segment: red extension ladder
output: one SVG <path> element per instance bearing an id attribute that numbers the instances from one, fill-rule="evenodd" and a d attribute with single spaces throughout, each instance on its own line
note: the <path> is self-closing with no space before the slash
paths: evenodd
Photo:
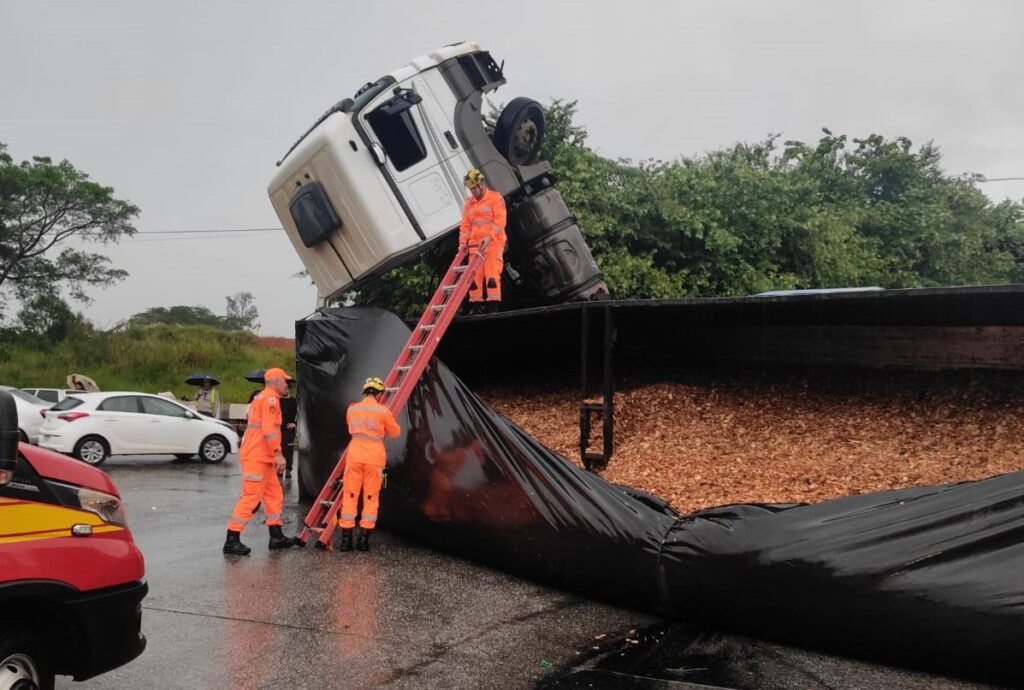
<path id="1" fill-rule="evenodd" d="M 482 264 L 485 243 L 471 250 L 460 248 L 440 284 L 385 380 L 386 388 L 384 402 L 396 417 L 406 403 L 413 389 L 418 382 L 458 309 L 468 293 L 473 276 Z M 341 506 L 342 482 L 347 453 L 347 447 L 304 520 L 304 526 L 298 538 L 306 544 L 312 535 L 316 535 L 318 548 L 330 549 L 332 534 L 338 523 L 331 517 L 338 514 Z"/>

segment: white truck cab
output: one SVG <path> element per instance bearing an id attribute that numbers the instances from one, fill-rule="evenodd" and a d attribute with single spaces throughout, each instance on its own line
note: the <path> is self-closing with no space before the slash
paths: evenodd
<path id="1" fill-rule="evenodd" d="M 466 42 L 443 47 L 363 87 L 328 110 L 286 154 L 268 188 L 271 201 L 289 237 L 317 287 L 322 303 L 356 287 L 360 281 L 411 259 L 458 227 L 467 192 L 462 181 L 468 168 L 481 168 L 490 186 L 505 196 L 509 212 L 508 230 L 510 255 L 530 284 L 549 302 L 607 295 L 601 275 L 573 219 L 557 191 L 547 162 L 534 162 L 543 136 L 543 109 L 533 100 L 517 98 L 502 113 L 492 138 L 483 125 L 482 95 L 506 83 L 501 66 L 478 43 Z"/>

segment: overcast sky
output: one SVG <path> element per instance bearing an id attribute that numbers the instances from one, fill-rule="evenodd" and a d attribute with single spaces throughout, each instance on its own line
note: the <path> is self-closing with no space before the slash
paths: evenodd
<path id="1" fill-rule="evenodd" d="M 219 2 L 215 0 L 129 0 L 93 1 L 1 0 L 0 5 L 0 137 L 16 160 L 37 155 L 65 158 L 140 207 L 139 236 L 109 250 L 113 262 L 131 275 L 115 288 L 91 291 L 96 300 L 83 311 L 103 327 L 150 307 L 197 303 L 223 314 L 226 295 L 245 290 L 255 293 L 264 335 L 293 335 L 292 323 L 314 309 L 315 289 L 292 275 L 303 268 L 282 231 L 184 239 L 145 232 L 278 226 L 265 191 L 277 159 L 329 105 L 420 54 L 459 40 L 478 40 L 504 63 L 508 83 L 495 97 L 502 102 L 523 94 L 545 101 L 555 97 L 579 100 L 579 122 L 589 129 L 592 145 L 607 156 L 632 158 L 690 156 L 771 133 L 815 141 L 822 126 L 856 137 L 876 133 L 939 143 L 947 172 L 975 172 L 991 177 L 1024 176 L 1024 3 L 971 1 L 799 2 L 479 2 Z M 1024 181 L 986 184 L 983 189 L 995 199 L 1024 197 Z"/>

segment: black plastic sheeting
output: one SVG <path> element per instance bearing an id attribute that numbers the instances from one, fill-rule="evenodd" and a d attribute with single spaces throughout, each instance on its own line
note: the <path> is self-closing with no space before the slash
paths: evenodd
<path id="1" fill-rule="evenodd" d="M 973 483 L 860 495 L 804 506 L 734 505 L 682 516 L 655 497 L 612 484 L 564 460 L 487 406 L 435 358 L 400 416 L 401 437 L 388 442 L 388 481 L 381 498 L 381 526 L 459 556 L 603 601 L 805 646 L 980 679 L 1024 683 L 1019 647 L 1024 637 L 1024 472 Z M 385 376 L 409 334 L 408 327 L 391 313 L 370 309 L 325 310 L 297 325 L 300 482 L 304 495 L 316 494 L 348 440 L 343 419 L 346 406 L 360 397 L 359 387 L 367 375 Z"/>

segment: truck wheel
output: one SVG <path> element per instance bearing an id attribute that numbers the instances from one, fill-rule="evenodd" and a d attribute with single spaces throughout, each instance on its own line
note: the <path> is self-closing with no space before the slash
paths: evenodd
<path id="1" fill-rule="evenodd" d="M 42 646 L 34 636 L 16 631 L 0 633 L 0 688 L 15 690 L 53 690 L 55 677 L 46 659 L 41 652 Z"/>
<path id="2" fill-rule="evenodd" d="M 223 437 L 216 435 L 212 435 L 204 439 L 200 447 L 199 454 L 200 458 L 205 462 L 213 464 L 222 462 L 229 453 L 230 447 L 228 443 Z"/>
<path id="3" fill-rule="evenodd" d="M 492 139 L 497 150 L 513 165 L 528 165 L 535 161 L 540 151 L 545 131 L 544 108 L 535 100 L 524 97 L 516 97 L 504 108 L 497 121 Z"/>
<path id="4" fill-rule="evenodd" d="M 74 450 L 74 457 L 93 466 L 99 466 L 103 464 L 110 454 L 109 446 L 103 438 L 98 436 L 86 436 L 77 443 Z"/>

